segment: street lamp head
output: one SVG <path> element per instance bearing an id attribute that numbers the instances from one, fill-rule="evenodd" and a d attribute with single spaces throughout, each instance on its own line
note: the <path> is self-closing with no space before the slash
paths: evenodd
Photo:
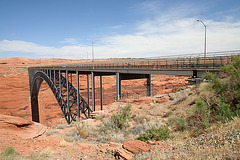
<path id="1" fill-rule="evenodd" d="M 198 19 L 197 22 L 201 22 L 206 29 L 206 26 L 204 22 Z"/>

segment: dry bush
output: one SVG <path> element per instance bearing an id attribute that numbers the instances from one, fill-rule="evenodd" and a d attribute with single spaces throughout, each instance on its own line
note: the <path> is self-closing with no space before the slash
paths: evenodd
<path id="1" fill-rule="evenodd" d="M 75 124 L 77 134 L 84 139 L 88 139 L 86 138 L 91 137 L 97 134 L 96 132 L 96 128 L 94 126 L 90 125 L 89 125 L 87 121 L 85 122 L 81 122 L 80 121 L 76 122 L 76 126 Z"/>
<path id="2" fill-rule="evenodd" d="M 68 127 L 67 124 L 63 124 L 62 123 L 58 124 L 56 128 L 59 129 L 64 129 Z"/>
<path id="3" fill-rule="evenodd" d="M 49 147 L 47 147 L 45 148 L 39 152 L 39 156 L 43 158 L 50 158 L 53 154 L 53 152 L 51 148 Z"/>
<path id="4" fill-rule="evenodd" d="M 215 96 L 214 92 L 210 91 L 209 88 L 210 87 L 209 83 L 201 83 L 199 87 L 200 95 L 199 93 L 200 98 L 207 102 L 208 106 L 210 106 L 214 104 L 216 99 L 216 94 Z"/>
<path id="5" fill-rule="evenodd" d="M 47 147 L 45 148 L 39 152 L 35 152 L 31 155 L 31 159 L 43 160 L 52 159 L 54 158 L 53 150 L 49 147 Z"/>
<path id="6" fill-rule="evenodd" d="M 61 144 L 58 146 L 62 147 L 66 147 L 66 143 L 67 143 L 63 138 L 59 143 Z"/>
<path id="7" fill-rule="evenodd" d="M 55 130 L 48 130 L 45 134 L 48 136 L 52 136 L 60 134 L 59 133 L 59 131 Z"/>
<path id="8" fill-rule="evenodd" d="M 13 146 L 9 146 L 5 148 L 0 155 L 0 159 L 3 160 L 10 160 L 19 159 L 19 157 L 14 147 Z"/>

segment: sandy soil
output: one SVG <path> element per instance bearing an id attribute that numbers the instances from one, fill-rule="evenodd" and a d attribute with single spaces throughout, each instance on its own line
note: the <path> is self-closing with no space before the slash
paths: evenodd
<path id="1" fill-rule="evenodd" d="M 27 121 L 31 121 L 31 111 L 29 87 L 27 67 L 41 65 L 45 65 L 63 63 L 83 62 L 83 60 L 79 60 L 47 59 L 36 59 L 14 58 L 8 59 L 0 59 L 0 114 L 18 117 L 20 117 Z M 37 138 L 21 137 L 22 133 L 16 134 L 8 134 L 14 131 L 14 127 L 7 127 L 4 132 L 1 128 L 0 141 L 0 148 L 1 150 L 7 146 L 14 146 L 19 154 L 29 155 L 35 151 L 40 151 L 47 147 L 53 149 L 55 153 L 67 158 L 69 155 L 75 157 L 80 155 L 83 156 L 89 156 L 89 151 L 93 152 L 94 157 L 97 158 L 100 151 L 98 153 L 99 144 L 88 144 L 66 143 L 63 148 L 60 144 L 63 138 L 60 136 L 55 137 L 43 135 Z M 40 117 L 40 123 L 46 126 L 52 126 L 60 122 L 65 123 L 60 109 L 51 91 L 48 87 L 46 83 L 43 83 L 39 95 Z M 129 101 L 134 102 L 138 105 L 147 106 L 153 100 L 139 99 L 135 99 L 146 96 L 146 79 L 140 80 L 122 81 L 122 92 L 124 95 L 123 99 L 118 103 Z M 186 77 L 175 76 L 152 75 L 152 89 L 153 95 L 175 92 L 178 88 L 182 88 L 186 86 Z M 103 77 L 103 89 L 104 111 L 111 110 L 112 103 L 115 102 L 116 86 L 115 76 Z M 86 76 L 81 74 L 80 81 L 80 90 L 82 95 L 86 97 L 87 90 L 86 89 Z M 97 76 L 96 81 L 96 91 L 99 92 L 99 80 Z M 97 109 L 98 111 L 100 107 L 99 97 L 96 97 Z M 109 159 L 113 158 L 111 153 L 104 155 L 106 156 L 105 159 L 109 158 Z M 15 125 L 16 130 L 22 129 L 17 126 Z M 102 144 L 108 148 L 110 144 Z M 7 125 L 5 123 L 1 123 L 2 127 Z M 39 128 L 31 129 L 36 132 Z M 27 128 L 22 128 L 24 132 Z M 76 152 L 81 154 L 77 155 Z"/>

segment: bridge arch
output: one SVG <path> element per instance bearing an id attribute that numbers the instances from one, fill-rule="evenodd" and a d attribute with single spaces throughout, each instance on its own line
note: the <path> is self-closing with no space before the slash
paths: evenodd
<path id="1" fill-rule="evenodd" d="M 60 94 L 58 89 L 57 88 L 54 84 L 54 83 L 51 79 L 45 72 L 41 71 L 37 71 L 34 75 L 32 81 L 30 95 L 31 93 L 31 104 L 32 116 L 32 120 L 36 122 L 39 122 L 40 118 L 39 117 L 39 112 L 38 97 L 41 85 L 44 80 L 46 82 L 53 93 L 59 105 L 66 120 L 69 124 L 71 121 L 71 120 L 75 120 L 73 116 L 68 108 L 66 103 Z"/>

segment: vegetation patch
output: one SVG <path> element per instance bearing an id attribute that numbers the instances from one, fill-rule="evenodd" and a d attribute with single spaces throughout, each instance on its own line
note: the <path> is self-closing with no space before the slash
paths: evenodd
<path id="1" fill-rule="evenodd" d="M 203 78 L 207 80 L 209 83 L 204 83 L 200 85 L 199 93 L 199 97 L 194 100 L 194 107 L 190 111 L 187 117 L 177 117 L 172 119 L 169 124 L 173 125 L 176 129 L 182 131 L 186 129 L 193 130 L 193 132 L 208 128 L 213 124 L 221 122 L 225 123 L 232 120 L 235 117 L 240 117 L 240 55 L 235 55 L 237 56 L 232 56 L 232 63 L 223 67 L 223 71 L 222 75 L 223 79 L 220 79 L 218 75 L 210 73 L 206 73 Z"/>
<path id="2" fill-rule="evenodd" d="M 9 146 L 5 148 L 2 152 L 0 156 L 0 159 L 3 160 L 10 160 L 17 159 L 18 155 L 14 147 L 13 146 Z"/>
<path id="3" fill-rule="evenodd" d="M 141 134 L 137 137 L 137 140 L 145 141 L 152 140 L 164 140 L 170 137 L 169 134 L 170 132 L 168 127 L 166 126 L 162 126 L 158 127 L 154 126 L 149 129 L 145 130 L 145 132 Z"/>
<path id="4" fill-rule="evenodd" d="M 132 105 L 128 104 L 127 105 L 123 107 L 119 107 L 117 113 L 112 115 L 108 121 L 104 121 L 102 118 L 101 120 L 104 126 L 105 130 L 113 130 L 118 131 L 122 129 L 127 127 L 128 125 L 128 120 L 130 119 L 131 111 L 131 106 Z"/>

